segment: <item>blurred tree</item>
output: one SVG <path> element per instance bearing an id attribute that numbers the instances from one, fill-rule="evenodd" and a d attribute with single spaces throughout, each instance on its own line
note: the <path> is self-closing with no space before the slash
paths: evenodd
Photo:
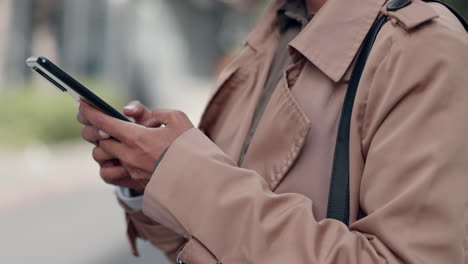
<path id="1" fill-rule="evenodd" d="M 10 26 L 8 33 L 8 38 L 6 48 L 9 51 L 6 53 L 5 64 L 4 71 L 5 75 L 4 79 L 6 83 L 15 83 L 22 82 L 25 78 L 25 77 L 30 75 L 30 70 L 25 65 L 24 61 L 30 54 L 31 49 L 32 31 L 33 5 L 35 1 L 32 0 L 14 0 L 11 7 Z"/>
<path id="2" fill-rule="evenodd" d="M 195 74 L 204 75 L 211 75 L 216 61 L 222 54 L 218 37 L 223 23 L 223 18 L 227 11 L 226 6 L 214 1 L 203 1 L 199 0 L 195 1 L 179 0 L 171 0 L 167 2 L 172 9 L 172 12 L 177 20 L 179 29 L 184 39 L 184 43 L 189 51 L 188 53 L 189 57 L 188 61 L 191 69 Z"/>
<path id="3" fill-rule="evenodd" d="M 125 89 L 131 97 L 137 97 L 151 104 L 150 90 L 156 90 L 154 78 L 163 78 L 162 74 L 167 74 L 167 60 L 163 63 L 154 61 L 165 61 L 160 58 L 166 56 L 173 60 L 185 56 L 182 65 L 175 65 L 179 72 L 183 66 L 189 68 L 192 74 L 205 78 L 211 76 L 214 68 L 221 57 L 242 42 L 243 37 L 253 24 L 257 11 L 252 7 L 254 3 L 266 6 L 272 0 L 168 0 L 164 1 L 146 0 L 133 1 L 126 0 L 0 0 L 0 54 L 3 58 L 0 62 L 0 85 L 5 83 L 12 84 L 22 82 L 30 76 L 31 72 L 24 64 L 25 58 L 31 55 L 45 55 L 55 60 L 68 71 L 77 76 L 106 77 Z M 449 0 L 447 1 L 468 18 L 468 0 Z M 160 54 L 167 51 L 167 44 L 176 39 L 181 48 L 171 46 L 171 54 Z M 153 19 L 142 18 L 142 13 L 152 12 Z M 162 11 L 154 10 L 163 7 Z"/>
<path id="4" fill-rule="evenodd" d="M 9 26 L 12 1 L 10 0 L 0 0 L 0 58 L 6 58 L 7 52 L 7 47 L 8 34 Z M 5 71 L 4 73 L 5 64 L 5 60 L 3 59 L 0 62 L 0 91 L 4 89 L 4 83 L 5 83 L 4 79 Z"/>
<path id="5" fill-rule="evenodd" d="M 106 20 L 107 14 L 106 5 L 108 4 L 106 0 L 61 0 L 63 7 L 59 24 L 61 32 L 59 44 L 60 50 L 60 62 L 62 66 L 72 73 L 78 75 L 95 77 L 103 73 L 105 48 L 106 28 Z"/>
<path id="6" fill-rule="evenodd" d="M 461 12 L 465 19 L 468 19 L 468 1 L 464 0 L 452 0 L 448 2 L 450 4 L 456 8 L 457 10 Z"/>
<path id="7" fill-rule="evenodd" d="M 59 0 L 37 0 L 33 2 L 32 27 L 31 46 L 30 55 L 37 56 L 45 56 L 54 61 L 57 61 L 58 57 L 58 47 L 57 38 L 59 33 L 58 20 L 58 14 L 60 13 L 61 1 Z"/>
<path id="8" fill-rule="evenodd" d="M 234 2 L 241 6 L 241 3 L 236 1 L 204 0 L 171 0 L 166 2 L 171 8 L 188 51 L 190 68 L 195 75 L 212 76 L 214 70 L 219 60 L 224 54 L 237 45 L 248 31 L 252 23 L 252 10 L 246 9 L 239 11 L 232 8 L 235 7 Z"/>

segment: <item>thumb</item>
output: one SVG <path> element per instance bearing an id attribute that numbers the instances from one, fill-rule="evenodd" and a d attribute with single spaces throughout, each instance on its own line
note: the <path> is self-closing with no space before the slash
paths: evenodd
<path id="1" fill-rule="evenodd" d="M 141 102 L 137 101 L 132 101 L 125 107 L 124 107 L 123 111 L 125 115 L 134 119 L 137 124 L 140 124 L 146 121 L 151 118 L 151 111 L 144 106 Z"/>
<path id="2" fill-rule="evenodd" d="M 184 112 L 178 110 L 158 109 L 154 109 L 152 112 L 152 120 L 153 122 L 157 122 L 163 125 L 168 126 L 178 125 L 185 124 L 191 124 L 191 123 L 187 116 Z"/>

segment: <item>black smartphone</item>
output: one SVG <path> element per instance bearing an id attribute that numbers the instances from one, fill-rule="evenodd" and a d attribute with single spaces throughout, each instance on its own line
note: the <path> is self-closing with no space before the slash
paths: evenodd
<path id="1" fill-rule="evenodd" d="M 33 70 L 43 77 L 55 86 L 62 92 L 66 93 L 77 101 L 83 99 L 102 111 L 103 112 L 113 117 L 124 121 L 131 122 L 130 120 L 99 97 L 65 72 L 45 57 L 31 57 L 26 60 L 26 64 Z"/>

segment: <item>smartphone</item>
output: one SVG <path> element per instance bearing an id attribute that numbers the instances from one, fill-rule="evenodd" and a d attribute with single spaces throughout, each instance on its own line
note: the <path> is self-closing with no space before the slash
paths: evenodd
<path id="1" fill-rule="evenodd" d="M 47 80 L 62 92 L 66 93 L 74 99 L 78 101 L 84 99 L 84 101 L 88 102 L 101 111 L 113 117 L 124 121 L 131 122 L 130 120 L 99 97 L 65 72 L 56 65 L 46 58 L 41 56 L 42 57 L 31 57 L 26 60 L 26 64 L 33 70 Z"/>

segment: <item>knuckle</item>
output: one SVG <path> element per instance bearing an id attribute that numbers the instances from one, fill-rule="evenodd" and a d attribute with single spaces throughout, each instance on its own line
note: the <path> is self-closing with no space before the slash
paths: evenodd
<path id="1" fill-rule="evenodd" d="M 133 159 L 131 154 L 126 153 L 122 155 L 121 160 L 124 163 L 128 165 L 130 165 L 132 163 L 132 159 Z"/>
<path id="2" fill-rule="evenodd" d="M 134 131 L 130 132 L 132 133 L 126 133 L 122 135 L 122 138 L 124 142 L 133 143 L 141 138 L 141 137 L 138 130 Z"/>
<path id="3" fill-rule="evenodd" d="M 176 120 L 185 120 L 187 117 L 185 113 L 186 112 L 184 112 L 180 110 L 175 110 L 173 113 L 173 119 Z"/>
<path id="4" fill-rule="evenodd" d="M 82 138 L 89 141 L 91 139 L 90 134 L 90 127 L 88 126 L 86 126 L 82 129 L 81 134 Z"/>
<path id="5" fill-rule="evenodd" d="M 78 112 L 77 116 L 76 117 L 77 121 L 82 124 L 87 125 L 88 125 L 89 122 L 87 120 L 83 115 L 81 112 Z"/>
<path id="6" fill-rule="evenodd" d="M 112 147 L 111 143 L 107 140 L 102 140 L 100 141 L 99 142 L 99 146 L 102 150 L 103 153 L 113 153 L 112 150 L 113 150 Z"/>
<path id="7" fill-rule="evenodd" d="M 109 150 L 109 148 L 107 140 L 100 140 L 99 143 L 99 148 L 102 149 L 103 152 L 108 152 Z"/>
<path id="8" fill-rule="evenodd" d="M 103 160 L 102 154 L 102 150 L 98 147 L 94 147 L 92 153 L 92 157 L 93 155 L 94 160 L 98 162 Z"/>
<path id="9" fill-rule="evenodd" d="M 166 113 L 167 121 L 172 122 L 177 119 L 180 114 L 179 115 L 179 110 L 171 110 Z"/>
<path id="10" fill-rule="evenodd" d="M 127 164 L 131 167 L 137 167 L 138 161 L 139 160 L 132 155 L 129 155 L 127 159 Z"/>
<path id="11" fill-rule="evenodd" d="M 172 112 L 173 114 L 173 116 L 178 117 L 184 116 L 186 114 L 182 111 L 180 110 L 176 110 Z"/>
<path id="12" fill-rule="evenodd" d="M 145 130 L 146 132 L 147 128 L 145 128 L 141 130 L 137 130 L 133 133 L 129 134 L 125 140 L 125 141 L 130 143 L 132 145 L 140 148 L 146 145 L 146 135 Z"/>
<path id="13" fill-rule="evenodd" d="M 83 128 L 82 128 L 81 132 L 81 136 L 83 139 L 87 139 L 87 128 L 85 127 Z"/>
<path id="14" fill-rule="evenodd" d="M 99 142 L 99 146 L 105 150 L 109 148 L 109 144 L 108 146 L 109 140 L 105 139 L 106 140 L 100 140 Z"/>
<path id="15" fill-rule="evenodd" d="M 105 175 L 101 175 L 101 178 L 105 183 L 113 185 L 115 182 L 115 180 L 114 180 L 110 177 L 104 174 Z"/>
<path id="16" fill-rule="evenodd" d="M 104 182 L 108 184 L 112 184 L 113 182 L 113 177 L 110 176 L 109 171 L 104 168 L 101 168 L 100 173 L 101 178 Z"/>
<path id="17" fill-rule="evenodd" d="M 145 137 L 143 133 L 139 131 L 136 132 L 131 135 L 131 138 L 135 143 L 140 144 L 144 143 Z"/>
<path id="18" fill-rule="evenodd" d="M 130 102 L 129 105 L 133 105 L 136 106 L 141 105 L 141 102 L 138 100 L 134 100 Z"/>
<path id="19" fill-rule="evenodd" d="M 127 166 L 131 168 L 135 168 L 139 166 L 140 161 L 139 157 L 138 159 L 135 155 L 128 154 L 126 158 L 126 162 L 125 162 Z"/>
<path id="20" fill-rule="evenodd" d="M 133 101 L 132 105 L 133 104 L 137 109 L 142 109 L 143 108 L 143 104 L 139 101 Z"/>
<path id="21" fill-rule="evenodd" d="M 145 108 L 143 104 L 139 101 L 137 100 L 133 100 L 135 101 L 132 101 L 127 105 L 132 106 L 135 108 L 135 111 L 140 113 L 141 114 L 145 112 L 143 111 Z"/>
<path id="22" fill-rule="evenodd" d="M 103 125 L 104 121 L 103 117 L 99 116 L 97 116 L 94 120 L 93 125 L 96 127 L 101 128 Z"/>
<path id="23" fill-rule="evenodd" d="M 82 135 L 83 139 L 84 139 L 91 143 L 95 143 L 98 141 L 99 137 L 97 133 L 97 131 L 94 127 L 90 126 L 85 126 L 82 131 Z"/>

